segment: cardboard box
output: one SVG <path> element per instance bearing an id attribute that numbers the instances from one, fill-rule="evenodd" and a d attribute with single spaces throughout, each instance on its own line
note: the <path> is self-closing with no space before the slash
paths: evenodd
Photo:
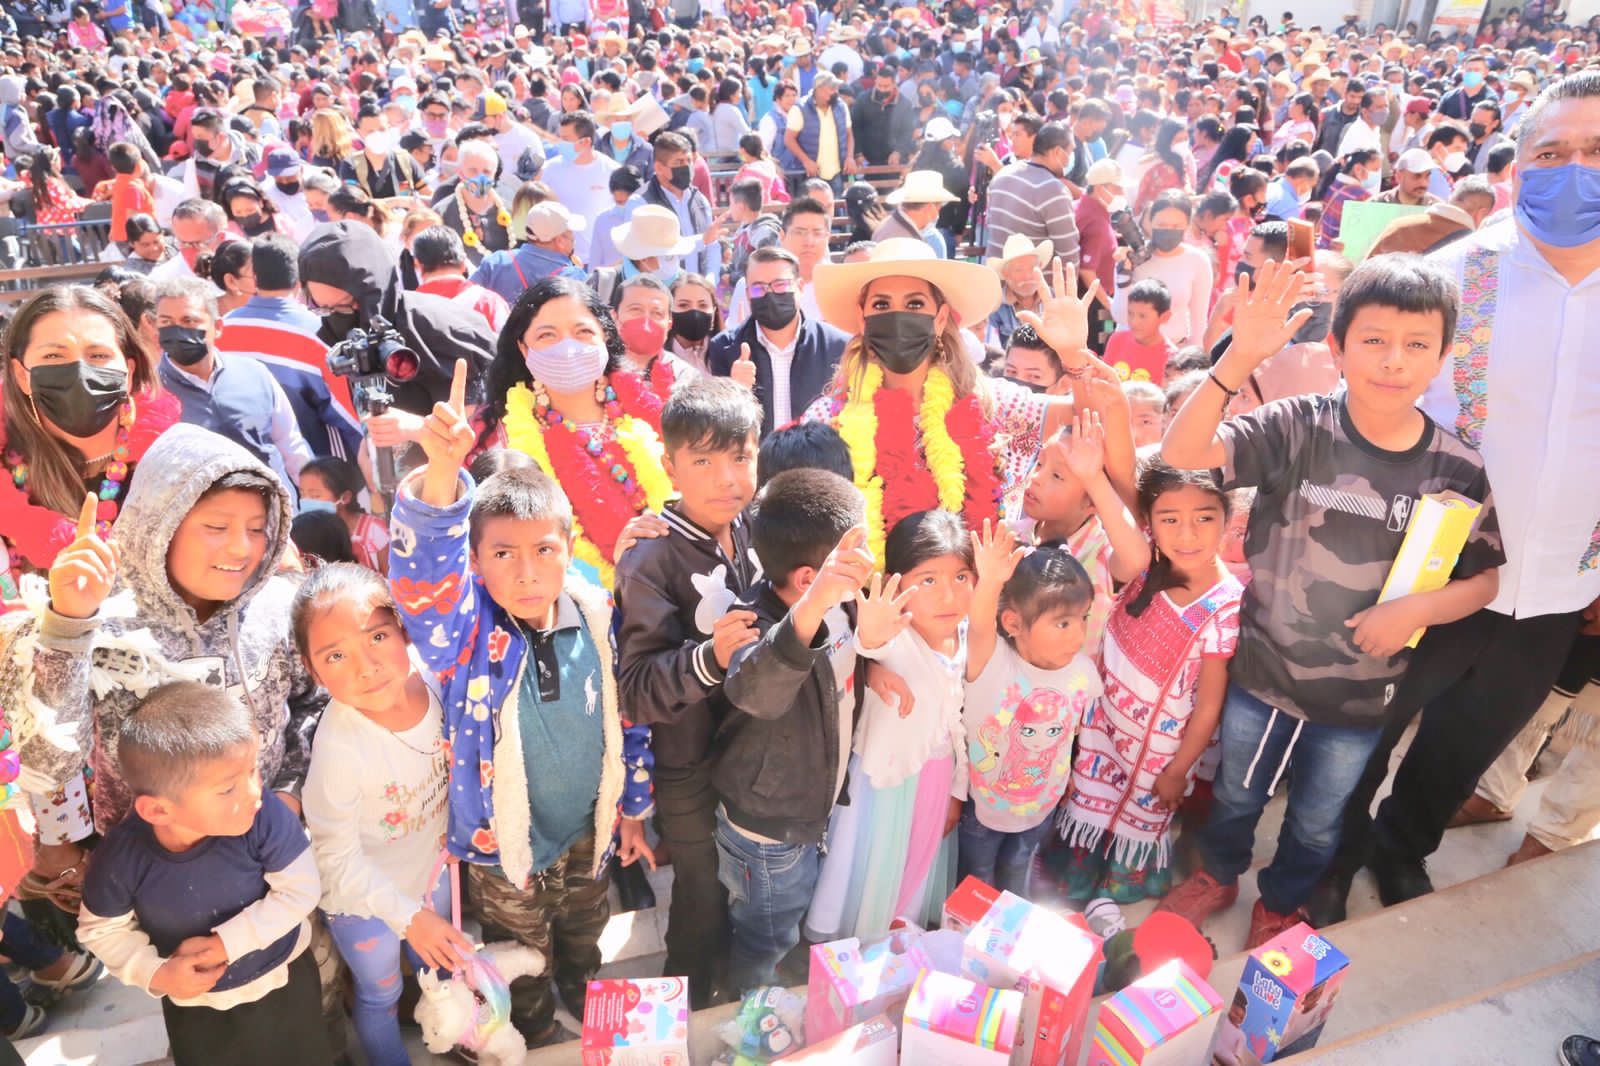
<path id="1" fill-rule="evenodd" d="M 1221 1001 L 1213 989 L 1180 959 L 1173 959 L 1120 991 L 1102 1004 L 1086 1066 L 1194 1066 L 1208 1061 L 1206 1056 L 1214 1037 Z"/>
<path id="2" fill-rule="evenodd" d="M 1016 991 L 984 987 L 962 977 L 924 970 L 918 977 L 906 1005 L 902 1035 L 902 1063 L 918 1066 L 1008 1066 L 1015 1046 L 1024 997 Z"/>
<path id="3" fill-rule="evenodd" d="M 1001 894 L 997 890 L 970 874 L 957 887 L 946 900 L 943 912 L 942 929 L 955 930 L 964 933 L 968 931 L 982 919 Z"/>
<path id="4" fill-rule="evenodd" d="M 962 975 L 995 988 L 1014 989 L 1023 994 L 1024 1002 L 1018 1052 L 1012 1059 L 1017 1066 L 1076 1066 L 1086 1039 L 1087 1017 L 1095 979 L 1102 958 L 1100 938 L 1055 914 L 1005 891 L 964 939 Z"/>
<path id="5" fill-rule="evenodd" d="M 897 951 L 893 938 L 863 947 L 855 937 L 811 947 L 804 1035 L 809 1046 L 882 1013 L 896 1021 L 917 975 L 918 965 Z"/>
<path id="6" fill-rule="evenodd" d="M 688 1043 L 689 1004 L 687 978 L 662 978 L 629 980 L 619 979 L 589 981 L 583 1021 L 582 1060 L 585 1066 L 689 1066 Z"/>
<path id="7" fill-rule="evenodd" d="M 1349 958 L 1303 922 L 1251 952 L 1217 1035 L 1212 1057 L 1219 1066 L 1258 1066 L 1315 1046 L 1348 971 Z"/>
<path id="8" fill-rule="evenodd" d="M 877 1015 L 865 1022 L 855 1025 L 820 1042 L 814 1042 L 782 1058 L 784 1064 L 803 1064 L 807 1066 L 895 1066 L 899 1061 L 899 1034 L 894 1024 L 885 1015 Z"/>

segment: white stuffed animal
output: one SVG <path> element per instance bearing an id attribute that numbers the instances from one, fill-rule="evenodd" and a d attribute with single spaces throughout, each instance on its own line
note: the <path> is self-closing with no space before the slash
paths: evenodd
<path id="1" fill-rule="evenodd" d="M 521 1035 L 510 1020 L 509 983 L 520 977 L 541 975 L 545 969 L 544 955 L 532 948 L 514 943 L 498 943 L 481 948 L 461 972 L 441 982 L 430 970 L 420 970 L 417 977 L 423 994 L 416 1007 L 414 1017 L 421 1028 L 426 1047 L 434 1054 L 445 1054 L 458 1045 L 475 1052 L 481 1066 L 522 1066 L 528 1050 Z"/>

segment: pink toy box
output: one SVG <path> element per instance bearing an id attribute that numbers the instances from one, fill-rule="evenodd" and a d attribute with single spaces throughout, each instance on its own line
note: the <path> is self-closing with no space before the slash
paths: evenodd
<path id="1" fill-rule="evenodd" d="M 689 1000 L 686 978 L 667 978 L 598 980 L 589 982 L 583 1021 L 582 1062 L 586 1066 L 689 1066 L 688 1045 Z"/>
<path id="2" fill-rule="evenodd" d="M 1212 1060 L 1220 1066 L 1258 1066 L 1315 1046 L 1348 971 L 1349 958 L 1302 922 L 1252 951 L 1218 1032 Z"/>
<path id="3" fill-rule="evenodd" d="M 918 974 L 918 965 L 898 950 L 899 938 L 892 938 L 863 947 L 853 937 L 811 947 L 805 1022 L 805 1039 L 811 1045 L 882 1013 L 896 1020 Z"/>
<path id="4" fill-rule="evenodd" d="M 1024 997 L 1018 992 L 984 987 L 962 977 L 924 970 L 917 979 L 905 1009 L 902 1043 L 901 1063 L 917 1066 L 1008 1066 L 1015 1046 Z"/>
<path id="5" fill-rule="evenodd" d="M 1182 959 L 1172 960 L 1113 995 L 1101 1005 L 1097 1025 L 1085 1066 L 1194 1066 L 1206 1062 L 1222 1001 L 1214 991 Z"/>
<path id="6" fill-rule="evenodd" d="M 1000 896 L 997 890 L 973 876 L 968 875 L 957 887 L 946 900 L 943 912 L 942 929 L 955 930 L 964 933 L 968 931 L 982 919 Z"/>
<path id="7" fill-rule="evenodd" d="M 893 1023 L 885 1015 L 878 1015 L 819 1042 L 814 1042 L 784 1057 L 781 1061 L 787 1066 L 880 1066 L 896 1066 L 899 1061 L 898 1043 L 899 1035 Z"/>

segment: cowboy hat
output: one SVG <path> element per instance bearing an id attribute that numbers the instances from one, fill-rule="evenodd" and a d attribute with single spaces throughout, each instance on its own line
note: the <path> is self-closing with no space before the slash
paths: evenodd
<path id="1" fill-rule="evenodd" d="M 617 251 L 625 258 L 636 261 L 644 259 L 685 255 L 694 250 L 698 243 L 698 237 L 682 235 L 676 213 L 668 208 L 647 204 L 637 208 L 628 222 L 611 229 L 612 241 Z"/>
<path id="2" fill-rule="evenodd" d="M 1053 252 L 1053 242 L 1049 239 L 1045 239 L 1036 244 L 1024 235 L 1014 233 L 1007 237 L 999 257 L 985 259 L 985 265 L 992 269 L 999 270 L 1014 260 L 1027 257 L 1036 257 L 1041 270 L 1049 263 Z"/>
<path id="3" fill-rule="evenodd" d="M 914 170 L 906 174 L 902 185 L 885 196 L 884 202 L 893 206 L 904 204 L 954 203 L 958 198 L 944 186 L 942 175 L 936 170 Z"/>
<path id="4" fill-rule="evenodd" d="M 878 243 L 865 261 L 837 264 L 826 262 L 818 264 L 814 273 L 815 293 L 822 320 L 850 334 L 860 334 L 862 327 L 861 303 L 868 283 L 886 277 L 907 277 L 923 280 L 936 287 L 953 308 L 961 325 L 977 326 L 1001 303 L 1001 289 L 998 275 L 992 269 L 976 263 L 939 258 L 926 242 L 911 238 L 891 238 Z"/>
<path id="5" fill-rule="evenodd" d="M 810 55 L 813 50 L 811 43 L 803 38 L 797 38 L 788 45 L 787 54 L 791 56 L 798 57 Z"/>

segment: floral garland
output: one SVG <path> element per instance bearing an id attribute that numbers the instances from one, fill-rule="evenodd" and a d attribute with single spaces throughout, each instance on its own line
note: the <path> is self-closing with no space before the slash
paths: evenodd
<path id="1" fill-rule="evenodd" d="M 997 519 L 1003 486 L 997 472 L 994 429 L 984 416 L 976 395 L 955 400 L 953 381 L 942 370 L 931 369 L 924 385 L 922 401 L 914 423 L 910 395 L 903 390 L 883 389 L 883 369 L 875 364 L 868 366 L 859 388 L 849 393 L 834 423 L 850 451 L 856 485 L 865 498 L 869 546 L 881 564 L 887 532 L 910 513 L 937 508 L 962 514 L 969 528 L 978 529 L 985 519 Z M 921 450 L 917 445 L 914 425 L 922 430 Z"/>
<path id="2" fill-rule="evenodd" d="M 466 191 L 464 182 L 458 182 L 455 192 L 462 229 L 462 243 L 466 248 L 475 249 L 481 247 L 482 241 L 472 224 L 473 213 L 468 206 L 466 200 Z M 502 228 L 509 229 L 511 217 L 498 194 L 491 188 L 489 196 L 496 209 L 496 221 Z"/>
<path id="3" fill-rule="evenodd" d="M 504 422 L 508 446 L 528 454 L 565 491 L 574 509 L 573 533 L 575 557 L 595 569 L 605 589 L 614 585 L 613 558 L 617 541 L 626 522 L 646 510 L 659 510 L 671 496 L 672 486 L 662 467 L 663 452 L 658 435 L 644 417 L 627 411 L 612 383 L 606 385 L 604 405 L 611 439 L 572 426 L 523 383 L 507 392 Z"/>
<path id="4" fill-rule="evenodd" d="M 664 351 L 651 360 L 647 370 L 649 389 L 662 405 L 670 397 L 677 383 L 675 369 Z"/>
<path id="5" fill-rule="evenodd" d="M 614 372 L 610 375 L 609 382 L 621 403 L 623 410 L 643 420 L 659 435 L 661 431 L 661 417 L 665 401 L 670 396 L 671 384 L 664 393 L 657 387 L 656 369 L 664 360 L 658 357 L 649 371 L 651 377 L 649 385 L 639 375 L 621 371 Z M 671 372 L 669 368 L 667 381 L 672 382 Z"/>

